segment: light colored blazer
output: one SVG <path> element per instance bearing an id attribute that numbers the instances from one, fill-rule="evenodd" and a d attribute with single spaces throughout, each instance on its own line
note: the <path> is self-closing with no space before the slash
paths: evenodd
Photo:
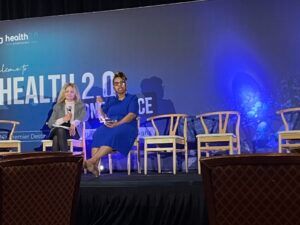
<path id="1" fill-rule="evenodd" d="M 65 116 L 65 103 L 56 103 L 53 108 L 53 111 L 49 120 L 48 121 L 48 127 L 52 129 L 52 125 L 56 122 L 56 120 Z M 77 102 L 76 104 L 75 102 L 74 113 L 74 120 L 84 121 L 86 114 L 85 105 L 81 102 Z"/>

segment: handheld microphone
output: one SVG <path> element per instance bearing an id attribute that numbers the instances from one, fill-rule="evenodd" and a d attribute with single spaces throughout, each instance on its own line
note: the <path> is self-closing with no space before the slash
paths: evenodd
<path id="1" fill-rule="evenodd" d="M 68 106 L 67 108 L 67 112 L 70 113 L 72 112 L 72 106 Z"/>

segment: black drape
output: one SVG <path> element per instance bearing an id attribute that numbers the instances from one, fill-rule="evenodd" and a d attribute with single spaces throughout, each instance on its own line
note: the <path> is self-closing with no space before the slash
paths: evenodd
<path id="1" fill-rule="evenodd" d="M 156 176 L 152 184 L 150 179 L 145 185 L 145 177 L 141 176 L 137 176 L 138 180 L 134 181 L 128 177 L 129 182 L 124 181 L 120 181 L 118 186 L 107 181 L 107 184 L 100 187 L 101 181 L 97 183 L 91 180 L 87 181 L 82 181 L 80 191 L 80 196 L 78 203 L 76 225 L 197 225 L 208 225 L 208 220 L 204 197 L 202 182 L 198 182 L 191 176 L 191 182 L 171 182 L 172 178 L 163 175 L 165 181 L 158 180 L 161 176 Z"/>
<path id="2" fill-rule="evenodd" d="M 153 5 L 166 4 L 180 2 L 186 2 L 192 0 L 45 0 L 0 0 L 0 20 L 9 20 L 21 18 L 34 17 L 56 15 L 68 14 L 85 12 L 98 11 L 111 10 L 116 9 L 137 7 Z"/>

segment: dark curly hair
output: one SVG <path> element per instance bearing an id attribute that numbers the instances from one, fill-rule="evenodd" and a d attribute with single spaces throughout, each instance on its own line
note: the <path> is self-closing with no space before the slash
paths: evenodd
<path id="1" fill-rule="evenodd" d="M 114 73 L 113 83 L 116 78 L 120 78 L 124 81 L 126 82 L 127 81 L 127 77 L 126 77 L 125 73 L 119 71 L 119 72 Z"/>

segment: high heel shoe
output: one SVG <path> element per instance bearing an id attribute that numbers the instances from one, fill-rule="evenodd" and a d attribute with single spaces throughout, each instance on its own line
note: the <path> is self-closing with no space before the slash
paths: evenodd
<path id="1" fill-rule="evenodd" d="M 98 166 L 96 166 L 92 163 L 86 160 L 83 162 L 83 166 L 85 170 L 86 169 L 90 172 L 96 177 L 100 176 L 99 175 L 99 171 L 97 167 Z"/>

